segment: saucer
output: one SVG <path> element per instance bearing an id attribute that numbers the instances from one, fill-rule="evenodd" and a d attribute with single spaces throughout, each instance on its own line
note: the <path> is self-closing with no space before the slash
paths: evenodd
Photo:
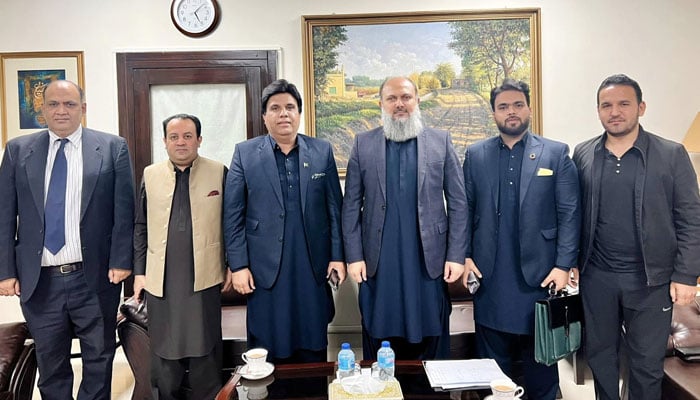
<path id="1" fill-rule="evenodd" d="M 248 372 L 248 365 L 242 366 L 239 371 L 241 377 L 250 380 L 257 380 L 265 378 L 269 376 L 273 373 L 274 369 L 274 365 L 268 362 L 266 362 L 261 370 L 252 372 Z"/>

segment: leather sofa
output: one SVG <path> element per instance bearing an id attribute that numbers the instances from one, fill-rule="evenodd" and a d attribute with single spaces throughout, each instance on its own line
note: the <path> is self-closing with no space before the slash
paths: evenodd
<path id="1" fill-rule="evenodd" d="M 22 322 L 0 324 L 0 400 L 31 400 L 37 373 L 37 364 L 34 344 L 30 336 L 26 323 Z"/>
<path id="2" fill-rule="evenodd" d="M 674 305 L 672 327 L 667 348 L 667 356 L 664 363 L 663 394 L 661 399 L 668 400 L 700 399 L 700 362 L 687 362 L 675 355 L 675 349 L 683 347 L 700 347 L 700 298 L 696 297 L 695 301 L 689 305 L 683 306 Z"/>

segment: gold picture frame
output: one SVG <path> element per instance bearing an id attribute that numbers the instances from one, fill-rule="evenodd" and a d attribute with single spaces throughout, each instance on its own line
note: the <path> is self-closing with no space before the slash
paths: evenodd
<path id="1" fill-rule="evenodd" d="M 41 115 L 41 105 L 43 101 L 43 92 L 42 87 L 50 81 L 58 79 L 66 79 L 74 82 L 84 89 L 84 67 L 82 51 L 59 51 L 55 52 L 24 52 L 0 53 L 0 83 L 1 105 L 0 109 L 2 124 L 2 147 L 9 139 L 46 128 Z M 86 122 L 86 118 L 83 114 L 83 126 Z"/>
<path id="2" fill-rule="evenodd" d="M 422 114 L 427 126 L 449 131 L 461 160 L 467 146 L 475 141 L 499 134 L 490 113 L 489 95 L 491 87 L 499 86 L 505 76 L 526 81 L 531 87 L 532 131 L 542 134 L 540 8 L 519 9 L 336 15 L 312 15 L 302 16 L 305 117 L 306 133 L 331 141 L 339 170 L 343 177 L 355 134 L 379 126 L 381 122 L 381 112 L 378 103 L 378 88 L 381 81 L 390 76 L 408 76 L 418 83 Z M 508 42 L 502 54 L 496 54 L 498 39 Z M 475 117 L 467 109 L 473 107 L 480 114 Z M 454 121 L 467 118 L 471 121 Z M 503 59 L 495 61 L 496 55 Z"/>

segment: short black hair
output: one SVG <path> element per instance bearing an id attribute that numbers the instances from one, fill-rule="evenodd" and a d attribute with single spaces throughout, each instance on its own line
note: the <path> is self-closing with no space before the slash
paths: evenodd
<path id="1" fill-rule="evenodd" d="M 609 86 L 618 85 L 628 86 L 633 88 L 635 92 L 638 104 L 642 104 L 642 91 L 640 86 L 637 81 L 623 74 L 616 74 L 606 78 L 601 84 L 598 89 L 596 97 L 596 104 L 599 105 L 599 96 L 601 91 Z"/>
<path id="2" fill-rule="evenodd" d="M 522 81 L 517 81 L 510 78 L 506 78 L 501 85 L 492 89 L 490 95 L 490 103 L 493 111 L 495 111 L 495 100 L 498 94 L 507 91 L 517 91 L 523 93 L 526 99 L 527 106 L 530 107 L 530 89 L 528 84 Z"/>
<path id="3" fill-rule="evenodd" d="M 265 114 L 267 109 L 267 105 L 269 98 L 277 94 L 284 93 L 288 93 L 296 100 L 299 113 L 303 112 L 302 111 L 302 99 L 300 94 L 295 85 L 291 83 L 284 79 L 278 79 L 273 82 L 263 89 L 261 101 L 262 105 L 262 111 L 263 115 Z"/>
<path id="4" fill-rule="evenodd" d="M 195 116 L 189 114 L 181 113 L 170 116 L 163 121 L 163 125 L 164 137 L 167 137 L 167 126 L 170 121 L 174 119 L 187 119 L 191 120 L 194 124 L 196 128 L 196 134 L 198 138 L 201 137 L 201 123 L 199 119 Z"/>

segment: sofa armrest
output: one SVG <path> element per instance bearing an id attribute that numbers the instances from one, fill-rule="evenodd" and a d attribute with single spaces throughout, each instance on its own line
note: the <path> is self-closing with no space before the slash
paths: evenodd
<path id="1" fill-rule="evenodd" d="M 10 383 L 10 390 L 13 394 L 15 399 L 31 399 L 33 394 L 37 371 L 36 349 L 33 340 L 27 340 L 25 343 L 24 348 L 17 362 Z"/>
<path id="2" fill-rule="evenodd" d="M 672 355 L 675 348 L 682 347 L 695 347 L 700 346 L 700 298 L 696 298 L 691 304 L 682 306 L 674 305 L 673 310 L 673 317 L 670 336 L 667 347 L 667 356 Z"/>

